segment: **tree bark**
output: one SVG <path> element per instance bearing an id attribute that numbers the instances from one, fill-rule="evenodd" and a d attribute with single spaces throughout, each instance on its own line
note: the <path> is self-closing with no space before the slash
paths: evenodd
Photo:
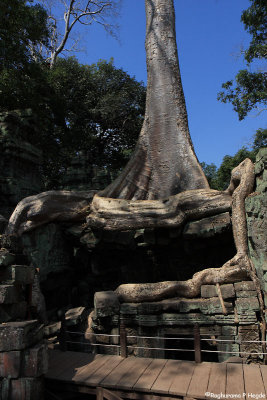
<path id="1" fill-rule="evenodd" d="M 196 189 L 208 189 L 209 185 L 195 154 L 189 131 L 185 100 L 181 80 L 177 51 L 175 27 L 175 18 L 173 0 L 145 0 L 147 20 L 146 33 L 147 75 L 148 73 L 147 86 L 146 111 L 143 125 L 135 151 L 131 159 L 122 173 L 112 184 L 99 194 L 103 197 L 129 199 L 135 200 L 154 199 L 162 199 L 187 190 Z"/>

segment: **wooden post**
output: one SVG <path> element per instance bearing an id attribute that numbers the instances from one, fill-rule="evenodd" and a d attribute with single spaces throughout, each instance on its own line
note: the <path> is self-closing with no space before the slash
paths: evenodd
<path id="1" fill-rule="evenodd" d="M 123 321 L 121 321 L 120 324 L 120 353 L 121 357 L 126 358 L 127 356 L 127 338 L 126 327 Z"/>
<path id="2" fill-rule="evenodd" d="M 96 395 L 97 400 L 103 400 L 103 388 L 101 387 L 97 387 L 97 397 Z"/>
<path id="3" fill-rule="evenodd" d="M 59 343 L 61 351 L 67 351 L 67 347 L 66 338 L 67 340 L 66 326 L 65 313 L 63 313 L 61 321 L 61 326 L 58 338 L 59 338 Z"/>
<path id="4" fill-rule="evenodd" d="M 200 331 L 199 326 L 200 325 L 196 324 L 194 326 L 194 344 L 195 358 L 195 362 L 197 363 L 201 363 L 201 348 L 200 335 Z"/>

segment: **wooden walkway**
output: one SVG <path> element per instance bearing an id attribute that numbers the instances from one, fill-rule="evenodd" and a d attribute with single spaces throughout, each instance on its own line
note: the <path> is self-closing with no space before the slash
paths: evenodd
<path id="1" fill-rule="evenodd" d="M 220 397 L 221 400 L 225 398 L 231 399 L 254 400 L 267 399 L 267 366 L 254 364 L 250 365 L 230 363 L 210 363 L 204 362 L 200 364 L 189 361 L 184 361 L 130 357 L 122 359 L 120 356 L 98 355 L 68 351 L 50 350 L 49 356 L 50 360 L 48 373 L 46 375 L 46 384 L 49 389 L 64 387 L 64 390 L 92 394 L 96 394 L 96 387 L 104 387 L 124 398 L 151 400 L 177 398 L 211 399 Z"/>

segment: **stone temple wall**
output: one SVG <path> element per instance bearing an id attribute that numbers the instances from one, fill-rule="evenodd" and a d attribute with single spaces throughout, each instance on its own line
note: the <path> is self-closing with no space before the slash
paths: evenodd
<path id="1" fill-rule="evenodd" d="M 0 250 L 0 398 L 4 400 L 31 400 L 42 399 L 44 394 L 44 382 L 43 377 L 47 370 L 48 364 L 47 347 L 43 340 L 44 332 L 44 326 L 36 319 L 37 311 L 33 306 L 33 301 L 32 288 L 35 277 L 35 268 L 31 266 L 26 265 L 24 255 L 20 253 L 16 243 L 11 243 L 9 239 L 2 238 L 2 247 Z"/>
<path id="2" fill-rule="evenodd" d="M 155 337 L 155 339 L 130 339 L 129 344 L 131 345 L 129 353 L 138 356 L 180 359 L 182 356 L 189 360 L 192 353 L 169 351 L 168 348 L 193 349 L 193 342 L 188 340 L 185 344 L 184 340 L 169 340 L 173 337 L 193 338 L 193 325 L 198 324 L 200 328 L 201 339 L 210 339 L 202 342 L 202 350 L 220 351 L 224 353 L 218 353 L 203 352 L 203 361 L 217 361 L 221 362 L 233 356 L 239 356 L 246 359 L 250 358 L 249 353 L 259 353 L 263 350 L 258 343 L 240 343 L 249 340 L 260 340 L 260 327 L 258 319 L 259 305 L 255 288 L 252 281 L 243 281 L 233 284 L 221 285 L 221 292 L 227 312 L 225 316 L 215 285 L 202 285 L 201 290 L 201 297 L 193 299 L 174 298 L 156 302 L 130 303 L 119 303 L 117 296 L 114 292 L 99 292 L 95 294 L 95 306 L 92 327 L 96 333 L 110 333 L 114 335 L 118 334 L 120 321 L 125 323 L 128 336 Z M 96 336 L 96 343 L 103 344 L 114 344 L 114 340 L 111 336 L 107 343 L 107 336 Z M 118 348 L 99 346 L 99 352 L 117 354 Z M 162 350 L 152 350 L 138 349 L 138 346 L 162 348 Z M 251 357 L 263 359 L 254 355 Z M 218 338 L 218 344 L 214 341 Z"/>
<path id="3" fill-rule="evenodd" d="M 174 337 L 192 337 L 194 324 L 199 324 L 201 337 L 210 339 L 202 344 L 206 350 L 220 351 L 223 353 L 202 353 L 207 361 L 214 360 L 223 361 L 232 356 L 240 356 L 248 361 L 254 358 L 262 361 L 262 356 L 256 356 L 264 350 L 258 343 L 244 343 L 251 341 L 266 340 L 261 334 L 260 309 L 256 291 L 253 282 L 248 280 L 231 284 L 220 285 L 226 309 L 226 316 L 219 298 L 216 286 L 212 285 L 202 285 L 201 290 L 201 295 L 196 299 L 173 298 L 158 302 L 128 303 L 120 303 L 114 292 L 99 292 L 95 294 L 92 330 L 98 333 L 105 333 L 118 334 L 120 321 L 125 323 L 128 336 L 140 336 L 155 337 L 155 339 L 129 339 L 129 352 L 135 355 L 141 356 L 175 358 L 179 359 L 182 355 L 177 352 L 165 350 L 169 347 L 189 348 L 190 342 L 170 340 Z M 267 291 L 267 224 L 266 220 L 267 210 L 267 197 L 266 193 L 267 183 L 267 149 L 261 149 L 257 157 L 255 166 L 256 180 L 255 192 L 246 199 L 246 207 L 248 231 L 249 251 L 261 282 L 263 294 Z M 188 224 L 184 229 L 183 236 L 192 252 L 198 255 L 205 236 L 220 243 L 213 230 L 227 231 L 227 215 L 222 215 L 216 223 L 206 219 Z M 100 344 L 115 344 L 114 339 L 101 336 L 96 336 L 96 341 Z M 118 353 L 117 348 L 99 346 L 99 352 Z M 163 348 L 163 350 L 138 350 L 138 346 Z M 187 354 L 186 359 L 190 359 L 190 353 Z M 219 340 L 216 344 L 215 338 Z M 158 337 L 166 339 L 156 339 Z"/>
<path id="4" fill-rule="evenodd" d="M 256 184 L 255 192 L 250 196 L 246 200 L 247 223 L 248 229 L 248 240 L 250 256 L 255 266 L 260 279 L 263 292 L 267 293 L 267 217 L 267 148 L 262 148 L 257 155 L 255 164 Z M 267 305 L 267 296 L 265 296 L 265 305 Z"/>

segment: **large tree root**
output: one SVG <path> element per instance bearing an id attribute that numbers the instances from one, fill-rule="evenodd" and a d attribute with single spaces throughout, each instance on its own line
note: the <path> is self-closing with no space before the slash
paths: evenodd
<path id="1" fill-rule="evenodd" d="M 96 191 L 81 192 L 65 191 L 47 191 L 34 196 L 28 197 L 19 202 L 10 218 L 6 233 L 7 234 L 16 234 L 20 235 L 23 233 L 36 228 L 40 226 L 53 221 L 64 222 L 84 221 L 89 211 L 91 201 Z"/>
<path id="2" fill-rule="evenodd" d="M 248 275 L 246 270 L 241 269 L 239 265 L 230 266 L 226 266 L 219 268 L 206 269 L 194 274 L 192 278 L 186 281 L 168 281 L 155 283 L 139 284 L 124 284 L 119 286 L 116 290 L 116 292 L 121 302 L 134 302 L 157 301 L 172 297 L 178 297 L 193 298 L 199 296 L 201 285 L 206 284 L 237 282 L 243 279 L 248 279 Z"/>
<path id="3" fill-rule="evenodd" d="M 232 259 L 225 263 L 223 267 L 214 269 L 206 269 L 197 273 L 188 281 L 167 282 L 140 284 L 127 284 L 119 286 L 116 291 L 121 301 L 128 301 L 132 302 L 161 300 L 165 297 L 179 296 L 188 297 L 194 297 L 199 296 L 201 285 L 206 284 L 212 284 L 230 282 L 234 282 L 241 279 L 250 278 L 257 283 L 256 287 L 260 288 L 257 276 L 251 266 L 252 264 L 248 256 L 247 231 L 245 209 L 245 198 L 252 192 L 254 183 L 254 167 L 252 162 L 247 158 L 237 167 L 232 172 L 230 185 L 224 194 L 232 195 L 232 219 L 234 239 L 237 251 L 236 255 Z M 199 206 L 196 213 L 200 209 L 205 210 L 207 192 L 202 191 L 193 191 L 196 202 Z M 181 223 L 187 218 L 189 219 L 194 212 L 190 206 L 192 201 L 188 201 L 181 202 L 177 201 L 176 206 L 180 204 L 183 212 L 184 218 Z M 102 208 L 99 218 L 103 223 L 104 212 Z M 113 203 L 113 208 L 117 218 L 120 216 L 118 209 L 115 210 Z M 111 213 L 109 209 L 107 222 L 109 224 Z M 200 197 L 202 196 L 204 207 L 201 208 Z M 261 304 L 262 298 L 260 289 L 258 295 Z M 158 226 L 156 219 L 156 215 L 152 215 L 156 222 L 154 226 Z M 176 200 L 181 195 L 173 196 Z M 96 222 L 98 215 L 93 217 Z M 218 199 L 223 194 L 218 193 Z M 125 214 L 125 209 L 120 212 Z M 109 198 L 104 200 L 108 202 Z"/>

